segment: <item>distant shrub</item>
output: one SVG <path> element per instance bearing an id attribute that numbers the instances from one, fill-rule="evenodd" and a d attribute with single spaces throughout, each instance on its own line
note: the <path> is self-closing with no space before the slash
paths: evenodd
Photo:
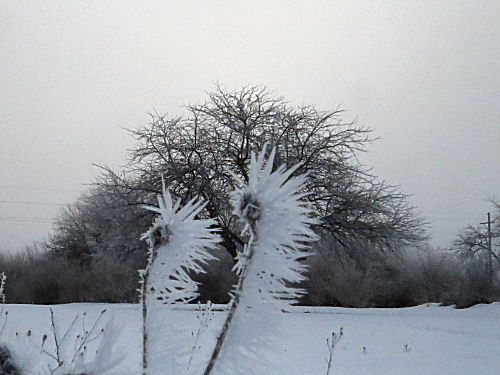
<path id="1" fill-rule="evenodd" d="M 230 293 L 237 281 L 236 275 L 232 270 L 234 264 L 234 260 L 223 248 L 218 251 L 211 252 L 217 259 L 208 261 L 207 264 L 203 265 L 204 273 L 193 274 L 191 278 L 200 284 L 198 291 L 200 295 L 198 299 L 199 302 L 204 303 L 208 301 L 215 303 L 228 303 L 230 299 Z"/>
<path id="2" fill-rule="evenodd" d="M 42 250 L 30 248 L 16 254 L 0 256 L 0 269 L 7 274 L 9 281 L 5 289 L 7 303 L 22 303 L 51 304 L 77 302 L 136 302 L 136 279 L 137 272 L 132 266 L 107 259 L 101 259 L 87 266 L 81 265 L 75 262 L 50 255 Z"/>
<path id="3" fill-rule="evenodd" d="M 428 248 L 406 250 L 398 254 L 381 254 L 362 264 L 346 254 L 339 251 L 331 251 L 330 245 L 320 241 L 315 248 L 314 255 L 308 258 L 310 277 L 303 285 L 309 292 L 301 303 L 307 305 L 355 307 L 406 307 L 431 302 L 436 302 L 446 305 L 456 305 L 459 309 L 479 303 L 486 303 L 500 300 L 500 282 L 497 276 L 493 286 L 488 287 L 488 281 L 483 262 L 476 260 L 466 260 L 457 258 L 454 254 L 446 251 Z"/>
<path id="4" fill-rule="evenodd" d="M 484 259 L 463 259 L 448 251 L 427 248 L 406 250 L 399 254 L 381 254 L 361 261 L 341 251 L 332 251 L 331 244 L 321 241 L 314 246 L 314 254 L 305 260 L 309 267 L 309 279 L 300 285 L 308 291 L 300 303 L 304 305 L 354 307 L 403 307 L 433 302 L 465 308 L 480 303 L 500 301 L 500 278 L 497 271 L 493 286 L 489 286 Z M 41 249 L 31 248 L 12 255 L 0 255 L 0 271 L 7 275 L 6 303 L 25 303 L 48 304 L 79 302 L 137 302 L 137 274 L 136 265 L 120 260 L 101 257 L 86 265 L 51 255 Z M 217 251 L 212 254 L 218 258 L 203 265 L 205 272 L 193 275 L 193 279 L 200 284 L 198 301 L 203 303 L 209 300 L 215 303 L 227 303 L 236 278 L 232 269 L 235 260 L 224 251 Z"/>
<path id="5" fill-rule="evenodd" d="M 38 248 L 32 247 L 18 253 L 0 255 L 0 270 L 8 276 L 8 282 L 5 290 L 7 303 L 52 304 L 78 302 L 98 302 L 117 303 L 124 302 L 133 303 L 137 302 L 138 274 L 135 263 L 128 263 L 123 260 L 112 259 L 105 257 L 94 259 L 90 264 L 82 264 L 76 261 L 53 255 Z M 202 302 L 211 301 L 215 303 L 227 303 L 229 299 L 229 293 L 236 281 L 236 277 L 232 270 L 234 263 L 232 257 L 222 250 L 213 253 L 220 260 L 212 260 L 203 266 L 205 273 L 193 275 L 193 279 L 200 284 L 198 300 Z"/>

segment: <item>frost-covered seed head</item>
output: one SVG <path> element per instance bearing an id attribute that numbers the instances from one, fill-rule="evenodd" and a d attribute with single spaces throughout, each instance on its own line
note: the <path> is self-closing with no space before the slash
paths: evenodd
<path id="1" fill-rule="evenodd" d="M 253 194 L 246 192 L 248 193 L 243 194 L 241 198 L 240 205 L 239 209 L 241 213 L 241 215 L 248 223 L 252 228 L 255 228 L 256 223 L 260 218 L 261 214 L 261 210 L 260 203 L 251 195 Z"/>
<path id="2" fill-rule="evenodd" d="M 160 301 L 170 304 L 187 302 L 197 297 L 198 284 L 191 279 L 191 272 L 203 272 L 202 264 L 209 260 L 214 258 L 208 251 L 216 248 L 220 240 L 216 229 L 212 229 L 216 223 L 214 219 L 195 219 L 205 207 L 205 203 L 197 198 L 193 198 L 182 207 L 180 201 L 174 202 L 168 190 L 163 183 L 163 194 L 158 196 L 158 207 L 146 206 L 146 208 L 158 214 L 155 219 L 151 228 L 143 236 L 149 243 L 149 257 L 147 269 L 143 275 L 148 274 L 147 279 L 143 285 L 148 285 L 145 290 L 147 294 L 151 294 L 151 302 Z"/>
<path id="3" fill-rule="evenodd" d="M 158 247 L 159 246 L 166 245 L 169 241 L 171 236 L 171 232 L 168 227 L 164 224 L 155 224 L 155 228 L 152 229 L 150 233 L 150 243 L 153 249 Z"/>
<path id="4" fill-rule="evenodd" d="M 245 224 L 244 231 L 249 229 L 253 232 L 255 243 L 246 247 L 242 253 L 238 255 L 238 261 L 235 268 L 239 274 L 244 270 L 252 258 L 252 270 L 248 271 L 246 284 L 247 292 L 242 295 L 245 305 L 263 307 L 269 303 L 286 307 L 296 302 L 305 293 L 302 289 L 293 287 L 306 278 L 306 266 L 300 261 L 308 255 L 308 243 L 318 238 L 311 227 L 317 223 L 310 207 L 303 199 L 307 194 L 304 175 L 293 176 L 299 167 L 299 164 L 288 168 L 284 164 L 274 169 L 274 157 L 277 149 L 273 149 L 266 161 L 266 145 L 259 154 L 252 153 L 248 181 L 243 180 L 237 174 L 232 173 L 239 186 L 231 195 L 235 215 Z"/>

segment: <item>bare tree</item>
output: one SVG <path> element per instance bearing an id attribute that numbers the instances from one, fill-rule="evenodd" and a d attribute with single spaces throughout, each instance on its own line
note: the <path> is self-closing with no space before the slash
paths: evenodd
<path id="1" fill-rule="evenodd" d="M 468 226 L 463 229 L 457 238 L 451 243 L 451 250 L 458 255 L 464 265 L 468 268 L 473 268 L 479 271 L 482 277 L 478 280 L 482 282 L 482 293 L 486 296 L 486 300 L 490 300 L 495 293 L 498 294 L 498 290 L 495 292 L 495 284 L 499 281 L 500 258 L 493 240 L 500 237 L 500 226 L 499 222 L 500 216 L 500 206 L 498 202 L 492 201 L 497 211 L 496 216 L 496 220 L 491 220 L 489 212 L 488 215 L 488 222 Z"/>
<path id="2" fill-rule="evenodd" d="M 500 226 L 496 226 L 492 228 L 491 233 L 488 233 L 488 228 L 483 225 L 480 224 L 476 225 L 470 225 L 464 228 L 456 240 L 453 241 L 451 248 L 454 251 L 465 260 L 480 260 L 484 265 L 487 272 L 490 283 L 493 281 L 493 266 L 492 259 L 495 259 L 497 266 L 500 266 L 500 257 L 496 252 L 492 242 L 490 244 L 491 238 L 498 238 L 500 235 Z"/>
<path id="3" fill-rule="evenodd" d="M 457 239 L 453 241 L 451 248 L 460 254 L 461 256 L 469 258 L 474 257 L 476 258 L 484 256 L 489 256 L 490 250 L 488 227 L 482 223 L 475 225 L 469 225 L 462 230 Z M 491 201 L 497 211 L 496 215 L 496 219 L 492 221 L 495 225 L 491 226 L 491 237 L 496 238 L 500 237 L 500 206 L 499 202 Z M 498 261 L 499 266 L 500 264 L 500 257 L 496 254 L 493 244 L 491 247 L 491 256 Z"/>
<path id="4" fill-rule="evenodd" d="M 235 257 L 243 242 L 239 235 L 240 231 L 229 203 L 229 195 L 234 183 L 227 170 L 232 168 L 244 181 L 248 180 L 248 168 L 251 152 L 260 150 L 266 142 L 277 149 L 276 163 L 291 166 L 300 162 L 297 174 L 308 173 L 307 191 L 314 192 L 308 197 L 322 221 L 316 230 L 328 232 L 354 258 L 360 256 L 351 244 L 361 239 L 379 250 L 393 250 L 403 245 L 413 245 L 424 237 L 423 222 L 408 205 L 407 196 L 381 181 L 359 163 L 357 156 L 371 140 L 370 130 L 342 120 L 342 110 L 319 111 L 311 105 L 293 107 L 283 99 L 272 95 L 266 88 L 252 86 L 229 92 L 217 84 L 214 91 L 209 93 L 205 103 L 186 106 L 187 116 L 173 117 L 156 113 L 150 115 L 149 125 L 131 131 L 138 143 L 130 152 L 130 162 L 121 174 L 106 167 L 100 183 L 107 190 L 114 190 L 125 197 L 132 192 L 141 196 L 135 203 L 150 203 L 153 195 L 161 191 L 160 175 L 164 176 L 173 194 L 186 200 L 196 195 L 202 196 L 208 203 L 204 214 L 217 220 L 226 250 Z"/>
<path id="5" fill-rule="evenodd" d="M 83 194 L 77 202 L 63 209 L 55 225 L 54 231 L 45 245 L 51 254 L 72 260 L 76 260 L 80 264 L 86 266 L 104 257 L 122 261 L 133 265 L 137 269 L 143 267 L 147 248 L 146 242 L 140 240 L 140 235 L 147 230 L 152 219 L 152 215 L 141 208 L 137 202 L 142 202 L 142 196 L 130 191 L 125 195 L 120 193 L 119 189 L 108 190 L 104 185 L 95 187 Z"/>

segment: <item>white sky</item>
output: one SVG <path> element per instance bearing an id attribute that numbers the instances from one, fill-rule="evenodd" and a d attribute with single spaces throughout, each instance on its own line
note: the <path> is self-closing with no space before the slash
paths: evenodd
<path id="1" fill-rule="evenodd" d="M 10 218 L 54 218 L 60 206 L 54 204 L 71 202 L 99 172 L 91 163 L 105 163 L 118 167 L 125 162 L 125 150 L 134 142 L 121 127 L 133 128 L 145 124 L 150 110 L 179 114 L 181 105 L 200 101 L 216 80 L 232 90 L 247 84 L 263 84 L 295 104 L 314 104 L 319 109 L 346 108 L 346 120 L 357 119 L 359 124 L 372 128 L 379 139 L 361 159 L 381 177 L 412 196 L 411 202 L 433 223 L 433 244 L 446 246 L 463 226 L 485 220 L 489 206 L 487 198 L 500 198 L 500 1 L 245 1 L 0 1 L 0 250 L 15 250 L 47 235 L 51 222 L 18 221 Z"/>

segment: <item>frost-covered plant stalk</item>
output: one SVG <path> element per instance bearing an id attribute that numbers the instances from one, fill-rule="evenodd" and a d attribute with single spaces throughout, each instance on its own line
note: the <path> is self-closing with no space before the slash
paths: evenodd
<path id="1" fill-rule="evenodd" d="M 97 318 L 89 325 L 87 321 L 87 313 L 77 314 L 71 323 L 64 331 L 60 328 L 52 309 L 50 309 L 50 322 L 53 344 L 51 349 L 47 348 L 48 336 L 43 335 L 41 345 L 41 353 L 51 359 L 54 365 L 49 365 L 47 373 L 51 375 L 103 375 L 114 369 L 124 358 L 114 354 L 114 346 L 123 329 L 115 323 L 112 318 L 103 324 L 103 319 L 106 313 L 105 309 L 101 311 Z M 28 336 L 31 336 L 31 331 L 28 331 Z"/>
<path id="2" fill-rule="evenodd" d="M 194 340 L 193 344 L 189 358 L 187 367 L 188 371 L 194 355 L 197 350 L 201 349 L 198 343 L 205 330 L 207 329 L 214 316 L 213 305 L 209 300 L 205 305 L 201 305 L 198 301 L 198 312 L 196 317 L 199 323 L 198 327 L 196 331 L 190 332 Z"/>
<path id="3" fill-rule="evenodd" d="M 326 375 L 330 375 L 333 370 L 333 365 L 334 351 L 337 344 L 339 343 L 343 336 L 343 328 L 342 326 L 337 334 L 335 331 L 332 332 L 331 337 L 326 339 L 326 342 L 329 354 L 327 362 L 327 368 Z"/>
<path id="4" fill-rule="evenodd" d="M 0 374 L 10 374 L 14 375 L 21 374 L 22 372 L 12 356 L 11 351 L 4 343 L 0 343 Z M 6 326 L 8 317 L 8 311 L 4 312 L 5 298 L 5 286 L 7 277 L 3 271 L 0 275 L 0 302 L 2 306 L 0 310 L 0 327 L 0 337 L 2 336 Z"/>
<path id="5" fill-rule="evenodd" d="M 179 200 L 174 203 L 170 194 L 163 183 L 163 194 L 158 197 L 158 207 L 145 207 L 157 214 L 152 226 L 143 236 L 149 243 L 149 254 L 146 268 L 140 272 L 142 313 L 143 321 L 143 369 L 146 370 L 149 366 L 150 349 L 155 345 L 151 338 L 155 323 L 154 308 L 163 306 L 189 302 L 198 296 L 197 283 L 189 277 L 189 272 L 203 272 L 201 264 L 214 257 L 207 250 L 215 249 L 219 241 L 219 237 L 213 228 L 216 223 L 213 219 L 195 219 L 205 206 L 202 201 L 194 198 L 181 208 Z M 160 319 L 160 315 L 156 314 L 156 318 Z"/>
<path id="6" fill-rule="evenodd" d="M 252 153 L 248 184 L 233 174 L 240 187 L 232 193 L 232 201 L 234 212 L 245 225 L 244 232 L 248 233 L 249 239 L 243 250 L 239 255 L 235 267 L 239 276 L 239 281 L 235 289 L 229 313 L 219 336 L 213 353 L 203 375 L 210 374 L 215 365 L 220 352 L 228 334 L 237 310 L 251 308 L 252 315 L 270 307 L 278 311 L 295 303 L 304 291 L 293 286 L 304 279 L 305 265 L 299 260 L 309 255 L 307 242 L 318 239 L 310 226 L 316 222 L 310 210 L 301 200 L 307 193 L 300 192 L 306 176 L 292 177 L 298 165 L 287 170 L 285 164 L 273 171 L 274 150 L 270 153 L 269 160 L 265 162 L 265 147 L 257 157 Z M 240 337 L 241 341 L 249 338 Z"/>
<path id="7" fill-rule="evenodd" d="M 1 304 L 5 304 L 6 297 L 5 292 L 5 288 L 7 277 L 3 271 L 0 275 L 0 302 Z"/>
<path id="8" fill-rule="evenodd" d="M 7 277 L 3 271 L 0 275 L 0 302 L 2 306 L 0 310 L 0 322 L 1 320 L 0 327 L 1 325 L 0 332 L 0 336 L 3 334 L 5 327 L 7 323 L 8 315 L 8 311 L 4 311 L 5 303 L 6 300 L 5 289 Z"/>

